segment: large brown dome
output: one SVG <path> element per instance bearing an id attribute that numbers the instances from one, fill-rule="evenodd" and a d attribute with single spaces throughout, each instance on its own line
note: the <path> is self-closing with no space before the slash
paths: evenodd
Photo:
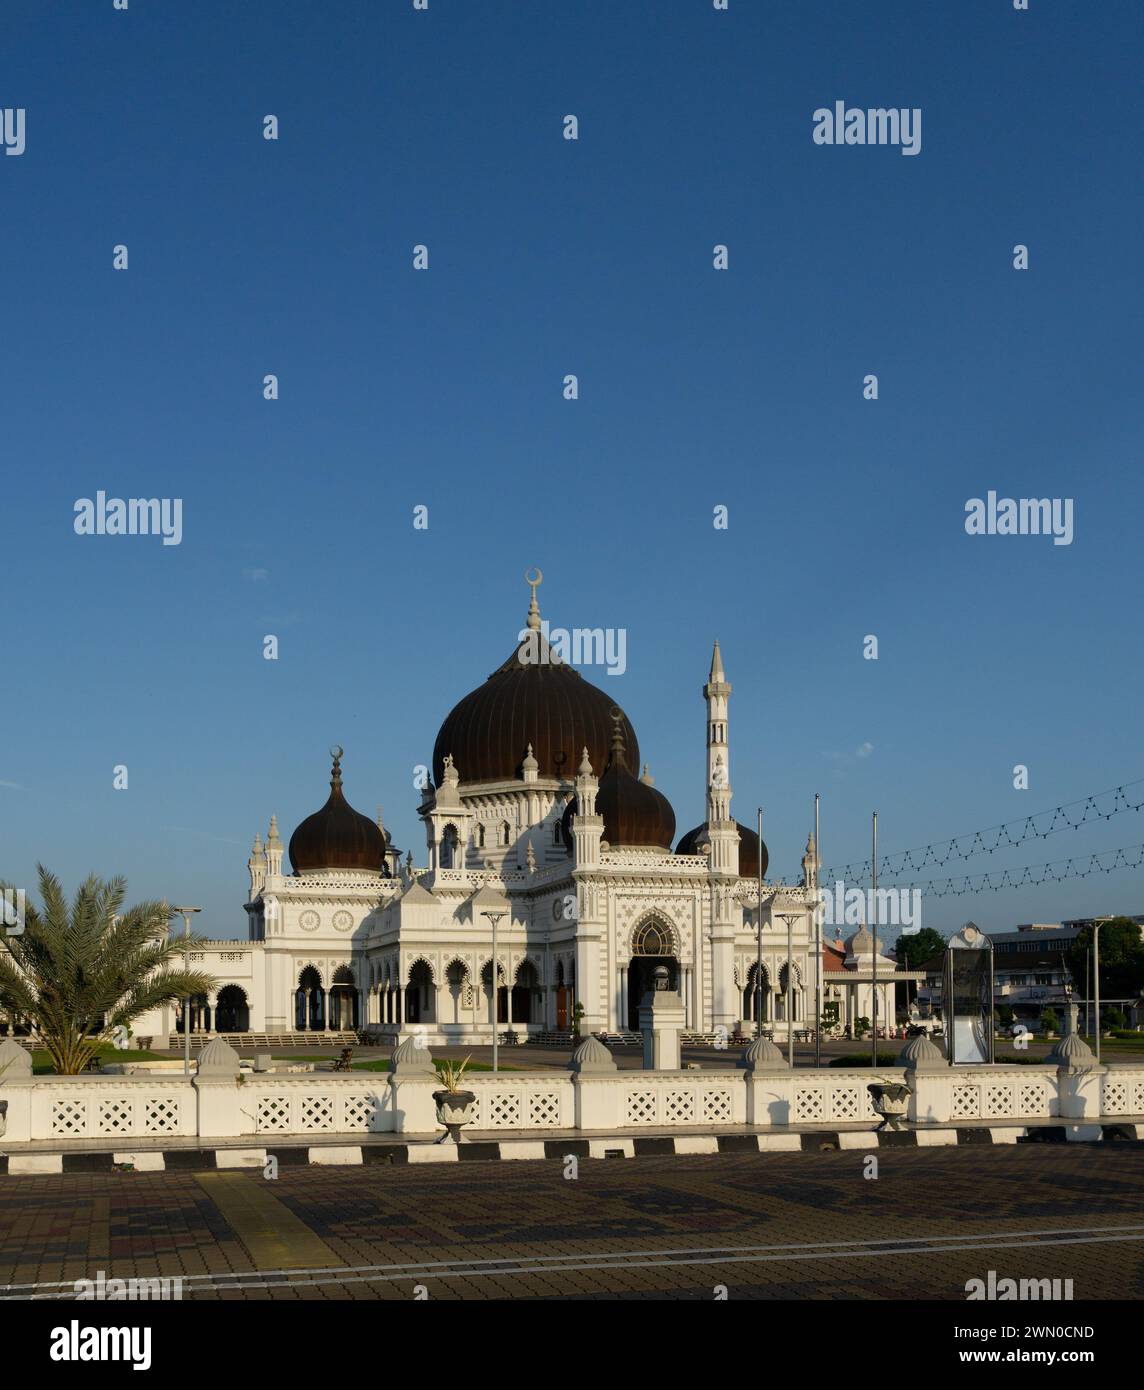
<path id="1" fill-rule="evenodd" d="M 757 878 L 759 874 L 759 839 L 756 831 L 740 823 L 735 822 L 740 835 L 739 852 L 739 873 L 742 877 Z M 709 833 L 705 824 L 694 828 L 681 838 L 675 852 L 682 855 L 699 853 L 699 846 Z M 769 862 L 769 852 L 764 841 L 762 847 L 762 873 L 765 878 Z"/>
<path id="2" fill-rule="evenodd" d="M 301 822 L 292 834 L 289 845 L 289 856 L 295 874 L 331 869 L 359 869 L 385 872 L 386 839 L 378 825 L 352 808 L 344 798 L 340 766 L 341 748 L 334 750 L 330 795 L 324 806 Z"/>
<path id="3" fill-rule="evenodd" d="M 558 660 L 537 632 L 535 645 L 525 640 L 483 684 L 460 701 L 443 721 L 433 749 L 433 774 L 435 785 L 442 785 L 444 758 L 451 754 L 463 784 L 519 779 L 529 743 L 541 778 L 574 779 L 585 747 L 594 769 L 606 766 L 611 742 L 611 711 L 615 706 L 614 700 L 568 665 Z M 638 765 L 639 750 L 635 732 L 626 715 L 622 715 L 622 729 L 631 760 Z M 543 660 L 521 660 L 539 648 Z"/>

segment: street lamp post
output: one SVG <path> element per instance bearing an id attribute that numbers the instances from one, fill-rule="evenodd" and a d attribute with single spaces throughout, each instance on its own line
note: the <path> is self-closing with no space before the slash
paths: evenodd
<path id="1" fill-rule="evenodd" d="M 1099 1066 L 1101 1055 L 1101 1026 L 1099 972 L 1099 931 L 1101 926 L 1112 919 L 1108 916 L 1093 920 L 1093 982 L 1095 1018 L 1094 1022 L 1095 1058 Z"/>
<path id="2" fill-rule="evenodd" d="M 816 988 L 815 992 L 816 1004 L 815 1031 L 815 1068 L 821 1067 L 822 1002 L 823 995 L 822 912 L 820 887 L 818 879 L 819 868 L 821 864 L 819 794 L 815 793 L 815 849 L 814 853 L 815 889 L 815 907 L 814 924 L 816 975 L 815 973 Z"/>
<path id="3" fill-rule="evenodd" d="M 786 1005 L 785 1009 L 788 1035 L 788 1068 L 794 1069 L 794 1036 L 792 1011 L 793 995 L 793 923 L 802 914 L 792 913 L 778 913 L 787 926 L 787 955 L 786 970 L 787 974 Z"/>
<path id="4" fill-rule="evenodd" d="M 199 906 L 177 906 L 170 909 L 170 916 L 182 916 L 184 924 L 184 971 L 189 974 L 189 954 L 190 920 L 191 916 L 201 911 Z M 184 1059 L 184 1075 L 189 1078 L 190 1072 L 190 1014 L 191 1000 L 189 995 L 184 997 L 183 1006 Z"/>
<path id="5" fill-rule="evenodd" d="M 878 1024 L 878 998 L 877 975 L 878 950 L 877 921 L 877 811 L 872 813 L 872 886 L 870 912 L 872 919 L 872 1004 L 872 1067 L 876 1068 L 878 1064 L 877 1038 Z"/>
<path id="6" fill-rule="evenodd" d="M 755 1037 L 762 1037 L 761 1023 L 762 1025 L 761 1009 L 763 993 L 762 985 L 763 957 L 763 898 L 762 831 L 763 809 L 759 807 L 757 813 L 758 835 L 758 855 L 757 864 L 758 886 L 757 951 L 755 997 L 756 1026 Z"/>
<path id="7" fill-rule="evenodd" d="M 498 994 L 497 929 L 499 921 L 507 914 L 503 911 L 485 911 L 481 914 L 490 921 L 492 932 L 491 993 L 491 1012 L 493 1035 L 493 1058 L 492 1065 L 494 1074 L 498 1073 L 498 1045 L 497 1016 Z M 506 988 L 508 983 L 508 978 L 506 973 Z"/>

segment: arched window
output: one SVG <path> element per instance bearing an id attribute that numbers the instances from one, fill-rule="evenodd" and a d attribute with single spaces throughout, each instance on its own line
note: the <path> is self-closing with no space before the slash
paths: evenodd
<path id="1" fill-rule="evenodd" d="M 440 864 L 443 869 L 450 869 L 454 867 L 457 861 L 458 835 L 456 827 L 451 824 L 446 827 L 442 837 L 440 852 Z"/>
<path id="2" fill-rule="evenodd" d="M 652 920 L 644 924 L 637 930 L 633 939 L 632 955 L 639 956 L 661 957 L 671 955 L 673 950 L 671 938 L 664 928 Z"/>
<path id="3" fill-rule="evenodd" d="M 483 824 L 478 822 L 475 827 L 473 839 L 475 848 L 484 848 L 486 843 L 485 836 L 485 828 Z"/>
<path id="4" fill-rule="evenodd" d="M 501 822 L 500 833 L 500 843 L 502 847 L 509 847 L 511 840 L 511 828 L 508 821 Z"/>

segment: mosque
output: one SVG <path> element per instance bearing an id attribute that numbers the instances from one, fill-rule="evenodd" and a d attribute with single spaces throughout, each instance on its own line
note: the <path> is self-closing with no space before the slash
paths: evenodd
<path id="1" fill-rule="evenodd" d="M 708 1037 L 754 1030 L 756 1008 L 777 1042 L 814 1025 L 818 854 L 811 835 L 796 885 L 767 881 L 768 851 L 753 829 L 733 819 L 729 724 L 730 686 L 717 640 L 703 692 L 706 720 L 705 818 L 677 839 L 675 810 L 642 766 L 638 736 L 627 714 L 547 644 L 536 595 L 537 571 L 524 630 L 516 647 L 486 681 L 458 702 L 441 724 L 418 814 L 425 828 L 427 866 L 403 858 L 382 823 L 354 810 L 343 792 L 342 749 L 334 747 L 328 800 L 289 837 L 289 872 L 275 817 L 265 842 L 257 835 L 249 860 L 248 941 L 212 941 L 193 953 L 193 964 L 217 977 L 216 989 L 190 1004 L 192 1032 L 269 1036 L 356 1031 L 382 1043 L 414 1028 L 435 1044 L 491 1043 L 494 1024 L 493 935 L 496 931 L 495 1028 L 518 1038 L 573 1029 L 616 1036 L 638 1031 L 638 1007 L 659 965 L 682 999 L 689 1034 Z M 874 971 L 872 938 L 864 930 L 821 947 L 823 1018 L 839 1029 L 872 1012 L 871 990 L 878 989 L 878 1019 L 895 1020 L 895 962 L 880 954 Z M 137 1036 L 181 1031 L 183 1008 L 170 1005 L 136 1024 Z M 789 971 L 792 1009 L 786 1018 Z"/>

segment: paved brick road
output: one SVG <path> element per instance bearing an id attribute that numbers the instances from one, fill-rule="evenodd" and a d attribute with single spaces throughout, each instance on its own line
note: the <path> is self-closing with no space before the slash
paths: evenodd
<path id="1" fill-rule="evenodd" d="M 433 1298 L 712 1298 L 716 1285 L 726 1285 L 731 1298 L 963 1298 L 965 1280 L 988 1272 L 1027 1278 L 1073 1278 L 1076 1299 L 1144 1298 L 1144 1145 L 1107 1144 L 880 1150 L 878 1180 L 864 1180 L 862 1151 L 580 1161 L 578 1179 L 566 1180 L 559 1162 L 496 1162 L 440 1166 L 284 1169 L 274 1182 L 254 1172 L 81 1175 L 0 1179 L 0 1284 L 69 1280 L 103 1271 L 109 1276 L 191 1275 L 186 1297 L 203 1298 L 410 1299 L 421 1282 Z M 320 1282 L 268 1289 L 219 1287 L 193 1277 L 328 1268 Z M 525 1274 L 484 1269 L 477 1277 L 434 1277 L 433 1270 L 352 1272 L 362 1267 L 483 1261 L 530 1264 Z M 757 1247 L 755 1262 L 729 1261 L 727 1247 Z M 1005 1248 L 956 1249 L 993 1233 Z M 913 1244 L 912 1252 L 861 1245 L 873 1239 Z M 564 1257 L 557 1268 L 536 1269 L 536 1258 Z M 617 1257 L 610 1268 L 582 1268 L 610 1255 Z M 839 1242 L 859 1243 L 850 1257 Z"/>

